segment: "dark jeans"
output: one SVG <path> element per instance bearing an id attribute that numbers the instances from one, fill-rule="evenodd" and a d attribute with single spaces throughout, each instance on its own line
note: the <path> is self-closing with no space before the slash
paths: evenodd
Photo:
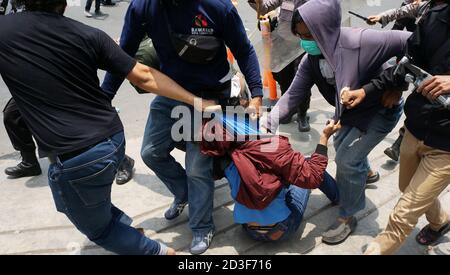
<path id="1" fill-rule="evenodd" d="M 245 225 L 243 227 L 244 229 L 251 238 L 258 241 L 266 241 L 270 242 L 275 241 L 282 241 L 287 239 L 293 235 L 298 229 L 302 221 L 307 205 L 311 191 L 290 184 L 286 197 L 286 203 L 291 211 L 290 216 L 285 220 L 279 223 L 272 229 L 266 233 L 262 233 L 250 228 Z M 339 194 L 336 182 L 332 176 L 325 172 L 323 181 L 319 189 L 329 198 L 332 203 L 337 204 L 339 201 Z M 273 239 L 275 235 L 277 239 Z"/>
<path id="2" fill-rule="evenodd" d="M 4 117 L 4 125 L 11 142 L 15 150 L 22 152 L 34 154 L 36 147 L 32 137 L 32 135 L 28 127 L 25 123 L 13 98 L 12 97 L 7 104 L 3 111 Z"/>
<path id="3" fill-rule="evenodd" d="M 297 72 L 298 67 L 303 56 L 302 55 L 296 59 L 287 66 L 284 69 L 277 73 L 273 73 L 274 78 L 280 86 L 282 94 L 284 94 L 289 88 Z M 299 104 L 299 106 L 293 110 L 299 114 L 299 115 L 304 116 L 306 115 L 310 105 L 311 91 L 303 102 Z"/>
<path id="4" fill-rule="evenodd" d="M 365 197 L 366 183 L 368 172 L 370 168 L 369 162 L 367 157 L 370 153 L 393 129 L 397 124 L 403 112 L 403 104 L 396 106 L 391 109 L 384 108 L 380 109 L 368 125 L 368 129 L 365 133 L 355 127 L 347 125 L 342 126 L 334 137 L 334 145 L 336 152 L 335 162 L 337 166 L 336 175 L 336 179 L 340 194 L 340 217 L 349 217 L 353 216 L 358 212 L 364 209 L 366 201 Z"/>
<path id="5" fill-rule="evenodd" d="M 57 157 L 55 162 L 50 165 L 48 173 L 49 184 L 53 195 L 57 210 L 65 214 L 75 226 L 93 242 L 109 251 L 119 254 L 136 254 L 151 255 L 158 254 L 160 250 L 160 244 L 146 237 L 130 225 L 132 220 L 119 209 L 114 206 L 111 201 L 111 188 L 118 167 L 124 157 L 125 147 L 125 134 L 121 132 L 97 144 L 85 152 L 68 160 L 62 161 Z"/>
<path id="6" fill-rule="evenodd" d="M 213 158 L 207 156 L 201 153 L 200 146 L 197 142 L 189 141 L 185 142 L 185 149 L 186 153 L 185 160 L 186 170 L 181 166 L 170 153 L 178 145 L 172 138 L 172 127 L 178 120 L 171 117 L 172 110 L 183 103 L 157 95 L 151 104 L 150 111 L 144 135 L 141 152 L 141 156 L 145 164 L 154 171 L 157 176 L 167 187 L 173 195 L 176 203 L 189 202 L 189 225 L 193 232 L 200 233 L 205 233 L 214 229 L 213 216 L 212 218 L 214 191 L 214 182 L 212 173 L 213 169 Z M 189 107 L 191 114 L 193 114 L 193 108 Z"/>
<path id="7" fill-rule="evenodd" d="M 92 4 L 93 0 L 87 0 L 86 3 L 85 9 L 86 11 L 90 11 Z M 101 11 L 100 10 L 101 0 L 95 0 L 95 12 Z"/>

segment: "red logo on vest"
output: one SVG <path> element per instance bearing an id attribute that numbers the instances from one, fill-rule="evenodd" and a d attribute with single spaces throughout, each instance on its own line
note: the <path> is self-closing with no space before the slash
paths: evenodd
<path id="1" fill-rule="evenodd" d="M 206 17 L 201 14 L 195 17 L 195 21 L 194 23 L 196 27 L 203 28 L 207 28 L 208 26 L 208 22 L 206 18 Z"/>

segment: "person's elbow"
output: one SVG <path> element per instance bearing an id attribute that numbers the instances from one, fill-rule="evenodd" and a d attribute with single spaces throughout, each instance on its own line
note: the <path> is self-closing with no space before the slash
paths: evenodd
<path id="1" fill-rule="evenodd" d="M 136 64 L 136 65 L 127 77 L 128 80 L 134 85 L 140 88 L 149 92 L 153 91 L 151 90 L 156 90 L 157 88 L 156 82 L 154 76 L 154 69 L 139 63 Z"/>

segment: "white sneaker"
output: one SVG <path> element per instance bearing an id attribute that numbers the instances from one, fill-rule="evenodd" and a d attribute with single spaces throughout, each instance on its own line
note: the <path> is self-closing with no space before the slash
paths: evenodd
<path id="1" fill-rule="evenodd" d="M 89 18 L 93 17 L 93 14 L 90 12 L 85 10 L 84 13 L 85 16 Z"/>
<path id="2" fill-rule="evenodd" d="M 194 232 L 194 234 L 190 249 L 191 254 L 195 255 L 199 255 L 204 253 L 209 247 L 213 238 L 215 233 L 214 230 L 210 230 L 210 231 L 206 233 L 207 234 L 203 233 Z"/>

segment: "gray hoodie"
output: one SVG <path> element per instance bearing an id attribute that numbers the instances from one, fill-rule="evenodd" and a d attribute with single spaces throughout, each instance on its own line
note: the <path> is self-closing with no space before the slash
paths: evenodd
<path id="1" fill-rule="evenodd" d="M 381 73 L 383 64 L 393 57 L 402 57 L 406 50 L 406 43 L 411 33 L 398 31 L 381 31 L 369 29 L 341 27 L 341 9 L 339 0 L 313 0 L 306 3 L 297 9 L 309 29 L 335 76 L 335 83 L 334 92 L 339 94 L 331 96 L 338 98 L 343 88 L 357 89 L 368 83 L 371 79 Z M 306 55 L 302 60 L 297 73 L 290 88 L 281 98 L 273 109 L 268 118 L 268 129 L 275 130 L 278 126 L 278 120 L 287 118 L 310 90 L 315 83 L 328 102 L 336 107 L 336 103 L 331 99 L 329 94 L 331 85 L 325 84 L 326 80 L 316 68 L 315 64 L 318 58 Z M 378 98 L 373 101 L 368 100 L 367 104 L 371 104 L 370 109 L 365 106 L 351 110 L 345 110 L 340 122 L 344 125 L 354 126 L 364 130 L 363 126 L 369 124 L 368 115 L 376 113 L 375 107 L 382 108 Z M 328 87 L 326 93 L 322 87 Z M 339 102 L 337 105 L 341 107 Z M 368 114 L 367 111 L 372 111 Z"/>

